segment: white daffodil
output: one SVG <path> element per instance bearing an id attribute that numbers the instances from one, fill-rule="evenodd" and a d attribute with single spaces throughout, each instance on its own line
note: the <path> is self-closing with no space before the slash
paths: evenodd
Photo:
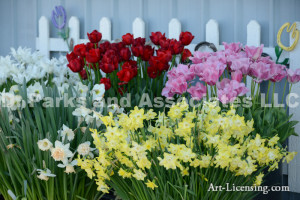
<path id="1" fill-rule="evenodd" d="M 94 118 L 92 116 L 88 115 L 85 117 L 85 122 L 88 124 L 92 124 L 94 122 Z"/>
<path id="2" fill-rule="evenodd" d="M 15 85 L 11 86 L 11 87 L 9 92 L 16 95 L 20 93 L 19 88 L 19 86 L 18 85 Z"/>
<path id="3" fill-rule="evenodd" d="M 61 168 L 66 168 L 65 171 L 65 173 L 69 174 L 70 173 L 75 173 L 74 165 L 75 167 L 77 164 L 77 160 L 72 160 L 74 161 L 70 162 L 69 161 L 65 163 L 56 165 Z"/>
<path id="4" fill-rule="evenodd" d="M 67 162 L 68 158 L 72 157 L 73 155 L 73 154 L 69 149 L 70 145 L 69 143 L 64 145 L 64 144 L 61 143 L 63 142 L 57 141 L 55 143 L 55 148 L 52 148 L 51 151 L 51 155 L 55 161 L 58 161 Z"/>
<path id="5" fill-rule="evenodd" d="M 73 140 L 75 136 L 74 131 L 65 125 L 63 124 L 62 130 L 60 130 L 57 132 L 61 135 L 63 142 L 65 139 L 66 136 L 68 141 L 69 141 Z"/>
<path id="6" fill-rule="evenodd" d="M 88 141 L 86 142 L 85 142 L 79 145 L 77 149 L 78 154 L 83 155 L 81 156 L 85 156 L 90 155 L 88 156 L 93 157 L 92 151 L 96 150 L 94 149 L 96 148 L 91 148 L 90 146 L 90 142 Z"/>
<path id="7" fill-rule="evenodd" d="M 103 124 L 102 120 L 100 118 L 102 115 L 99 113 L 94 111 L 93 114 L 93 118 L 96 119 L 96 126 L 99 127 Z"/>
<path id="8" fill-rule="evenodd" d="M 108 105 L 107 108 L 107 112 L 112 112 L 113 114 L 118 113 L 116 114 L 120 114 L 124 112 L 124 108 L 120 108 L 117 104 L 110 104 L 112 105 Z"/>
<path id="9" fill-rule="evenodd" d="M 0 94 L 1 102 L 2 106 L 6 107 L 13 111 L 18 109 L 22 109 L 25 108 L 26 105 L 25 102 L 20 95 L 15 95 L 11 93 L 7 93 L 3 92 Z"/>
<path id="10" fill-rule="evenodd" d="M 81 106 L 82 107 L 77 108 L 72 112 L 73 116 L 79 117 L 83 117 L 84 118 L 91 113 L 92 113 L 92 110 L 89 109 L 85 107 Z"/>
<path id="11" fill-rule="evenodd" d="M 80 97 L 86 97 L 86 95 L 89 89 L 88 86 L 84 85 L 80 82 L 79 81 L 76 87 L 77 91 L 78 92 Z"/>
<path id="12" fill-rule="evenodd" d="M 37 82 L 33 85 L 31 85 L 27 88 L 27 92 L 28 96 L 30 102 L 38 102 L 42 100 L 44 96 L 44 94 L 42 86 L 39 82 Z"/>
<path id="13" fill-rule="evenodd" d="M 62 83 L 62 85 L 58 87 L 58 90 L 61 95 L 63 95 L 65 92 L 66 91 L 69 89 L 69 84 L 65 83 Z"/>
<path id="14" fill-rule="evenodd" d="M 47 169 L 41 170 L 43 169 L 38 169 L 36 170 L 40 173 L 39 174 L 37 177 L 42 180 L 48 181 L 49 179 L 49 177 L 56 177 L 56 175 L 51 173 L 51 172 L 50 170 L 46 168 Z"/>
<path id="15" fill-rule="evenodd" d="M 95 101 L 101 101 L 103 98 L 105 91 L 105 85 L 103 84 L 98 84 L 94 85 L 94 86 L 91 92 L 92 92 L 94 102 Z"/>
<path id="16" fill-rule="evenodd" d="M 53 146 L 53 145 L 49 140 L 45 138 L 46 139 L 41 140 L 40 139 L 37 143 L 40 150 L 45 151 L 46 151 L 52 148 Z"/>

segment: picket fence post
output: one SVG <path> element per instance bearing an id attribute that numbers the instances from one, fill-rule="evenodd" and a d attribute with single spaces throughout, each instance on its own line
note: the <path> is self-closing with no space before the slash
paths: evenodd
<path id="1" fill-rule="evenodd" d="M 254 20 L 251 20 L 247 25 L 247 45 L 250 46 L 256 46 L 256 47 L 260 46 L 261 42 L 261 28 L 258 22 Z M 249 87 L 251 87 L 252 78 L 251 77 L 247 77 L 247 80 L 246 85 Z M 249 90 L 248 95 L 251 93 Z"/>
<path id="2" fill-rule="evenodd" d="M 75 45 L 80 43 L 80 23 L 78 18 L 73 16 L 69 19 L 69 27 L 70 31 L 69 36 L 69 40 L 71 40 L 72 39 L 74 43 L 74 47 Z"/>
<path id="3" fill-rule="evenodd" d="M 140 37 L 145 38 L 145 23 L 142 19 L 138 17 L 139 18 L 136 18 L 133 22 L 132 29 L 133 27 L 132 31 L 134 36 L 134 38 L 136 38 Z"/>
<path id="4" fill-rule="evenodd" d="M 39 37 L 37 41 L 37 49 L 39 49 L 40 53 L 48 58 L 50 58 L 50 48 L 49 33 L 50 35 L 49 23 L 48 19 L 44 16 L 43 16 L 39 19 L 39 23 L 38 32 Z"/>
<path id="5" fill-rule="evenodd" d="M 300 137 L 298 136 L 290 136 L 289 141 L 289 151 L 294 151 L 298 152 L 298 156 L 297 154 L 292 162 L 288 164 L 288 182 L 290 191 L 300 193 L 300 175 L 299 171 L 300 167 Z M 300 87 L 299 85 L 293 85 L 292 87 L 290 99 L 291 105 L 290 103 L 289 112 L 290 114 L 294 114 L 291 120 L 299 120 L 300 118 L 300 105 L 299 101 Z M 300 45 L 299 42 L 295 49 L 289 52 L 290 58 L 290 69 L 294 70 L 300 67 Z M 300 132 L 300 124 L 298 124 L 297 126 L 296 124 L 295 132 L 299 134 Z M 290 45 L 292 45 L 294 41 L 292 37 L 292 31 L 290 34 Z M 297 24 L 297 28 L 300 32 L 300 22 L 296 22 Z M 292 106 L 293 103 L 296 107 Z"/>
<path id="6" fill-rule="evenodd" d="M 111 25 L 112 27 L 110 19 L 106 18 L 108 17 L 104 17 L 100 20 L 99 25 L 99 30 L 102 34 L 102 39 L 104 40 L 111 41 Z"/>
<path id="7" fill-rule="evenodd" d="M 219 44 L 220 46 L 219 40 L 220 36 L 219 38 L 219 26 L 217 21 L 213 19 L 211 19 L 207 22 L 206 27 L 206 42 L 212 43 L 217 47 L 215 48 L 219 49 Z"/>
<path id="8" fill-rule="evenodd" d="M 171 39 L 175 39 L 179 40 L 179 38 L 181 31 L 181 24 L 179 20 L 175 18 L 173 18 L 169 23 L 168 28 L 169 34 L 169 38 Z"/>

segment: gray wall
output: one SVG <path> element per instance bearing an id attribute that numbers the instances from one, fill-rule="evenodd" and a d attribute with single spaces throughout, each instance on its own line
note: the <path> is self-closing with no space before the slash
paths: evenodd
<path id="1" fill-rule="evenodd" d="M 132 21 L 137 17 L 142 17 L 146 23 L 146 27 L 147 33 L 158 30 L 167 33 L 168 27 L 168 23 L 171 18 L 177 18 L 181 21 L 183 30 L 192 32 L 196 36 L 194 43 L 205 40 L 205 24 L 210 18 L 215 19 L 219 22 L 220 28 L 220 41 L 233 42 L 239 41 L 246 44 L 246 26 L 249 21 L 253 19 L 257 20 L 262 27 L 262 42 L 267 46 L 272 46 L 276 45 L 276 35 L 278 30 L 283 23 L 288 22 L 300 21 L 300 0 L 0 0 L 0 55 L 6 55 L 11 47 L 25 46 L 35 48 L 35 38 L 37 35 L 37 29 L 38 19 L 44 15 L 50 19 L 51 12 L 55 5 L 63 5 L 66 9 L 68 17 L 72 16 L 76 16 L 80 19 L 81 27 L 81 38 L 86 38 L 86 32 L 99 28 L 99 20 L 103 17 L 109 17 L 112 21 L 113 39 L 120 38 L 120 36 L 132 30 Z M 52 24 L 51 27 L 51 36 L 56 38 L 56 32 Z M 287 43 L 287 34 L 282 36 L 286 38 L 285 43 Z"/>

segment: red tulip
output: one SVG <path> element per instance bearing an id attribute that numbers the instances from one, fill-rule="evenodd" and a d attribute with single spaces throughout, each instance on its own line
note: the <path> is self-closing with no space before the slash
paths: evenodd
<path id="1" fill-rule="evenodd" d="M 68 61 L 69 62 L 74 59 L 78 57 L 77 56 L 74 52 L 70 52 L 72 53 L 66 55 L 66 57 Z"/>
<path id="2" fill-rule="evenodd" d="M 170 42 L 169 50 L 170 49 L 172 53 L 172 55 L 174 55 L 181 54 L 184 48 L 184 46 L 181 42 L 174 39 L 173 38 Z"/>
<path id="3" fill-rule="evenodd" d="M 144 50 L 142 45 L 135 45 L 137 46 L 132 46 L 131 49 L 134 56 L 139 57 L 143 55 L 143 50 Z"/>
<path id="4" fill-rule="evenodd" d="M 165 33 L 163 34 L 160 32 L 152 32 L 150 38 L 153 44 L 158 45 L 159 45 L 161 40 L 166 40 Z"/>
<path id="5" fill-rule="evenodd" d="M 100 84 L 104 84 L 105 86 L 105 90 L 109 90 L 111 87 L 111 80 L 108 78 L 103 78 L 100 80 Z"/>
<path id="6" fill-rule="evenodd" d="M 100 68 L 103 72 L 109 74 L 107 73 L 112 73 L 115 69 L 116 68 L 114 64 L 112 63 L 101 63 L 99 67 L 100 67 Z"/>
<path id="7" fill-rule="evenodd" d="M 192 53 L 188 50 L 190 49 L 184 49 L 182 53 L 182 56 L 181 61 L 183 62 L 187 60 L 191 55 L 192 57 Z"/>
<path id="8" fill-rule="evenodd" d="M 87 33 L 87 35 L 91 43 L 98 43 L 102 38 L 102 34 L 96 30 L 95 30 L 91 33 Z"/>
<path id="9" fill-rule="evenodd" d="M 85 57 L 86 53 L 86 45 L 84 44 L 77 44 L 79 45 L 75 45 L 73 52 L 78 56 Z"/>
<path id="10" fill-rule="evenodd" d="M 194 36 L 189 32 L 181 32 L 179 39 L 181 43 L 185 46 L 190 44 L 194 38 Z"/>
<path id="11" fill-rule="evenodd" d="M 160 72 L 156 67 L 152 66 L 153 67 L 148 67 L 147 70 L 148 76 L 153 79 L 157 77 L 160 73 Z"/>
<path id="12" fill-rule="evenodd" d="M 90 63 L 97 63 L 100 59 L 100 55 L 101 57 L 100 52 L 100 50 L 98 49 L 90 49 L 88 53 L 86 55 L 86 61 Z"/>
<path id="13" fill-rule="evenodd" d="M 120 52 L 120 55 L 123 61 L 128 61 L 129 60 L 131 56 L 131 52 L 130 52 L 129 48 L 122 48 Z"/>
<path id="14" fill-rule="evenodd" d="M 150 61 L 149 60 L 154 53 L 154 48 L 150 47 L 152 46 L 147 45 L 145 46 L 144 46 L 143 50 L 143 54 L 141 56 L 142 60 L 146 61 Z"/>
<path id="15" fill-rule="evenodd" d="M 85 69 L 84 68 L 81 72 L 80 70 L 80 75 L 83 80 L 86 80 L 87 78 L 87 74 Z"/>
<path id="16" fill-rule="evenodd" d="M 71 60 L 68 65 L 68 66 L 71 70 L 72 71 L 76 73 L 77 72 L 79 72 L 83 69 L 84 65 L 83 60 L 79 58 L 74 58 L 76 59 Z"/>
<path id="17" fill-rule="evenodd" d="M 127 45 L 131 45 L 132 44 L 134 39 L 132 34 L 128 33 L 122 36 L 122 41 Z"/>

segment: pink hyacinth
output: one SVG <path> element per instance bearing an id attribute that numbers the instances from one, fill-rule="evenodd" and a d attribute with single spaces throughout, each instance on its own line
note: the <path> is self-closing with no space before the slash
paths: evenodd
<path id="1" fill-rule="evenodd" d="M 291 69 L 287 69 L 287 78 L 288 82 L 293 84 L 299 82 L 300 80 L 300 68 L 298 69 L 295 70 L 295 71 Z"/>
<path id="2" fill-rule="evenodd" d="M 187 83 L 184 77 L 183 76 L 173 79 L 169 79 L 166 84 L 162 91 L 162 95 L 168 98 L 170 98 L 174 96 L 175 94 L 179 94 L 180 95 L 186 92 L 187 88 Z"/>
<path id="3" fill-rule="evenodd" d="M 191 86 L 188 90 L 187 89 L 188 93 L 190 93 L 192 98 L 196 100 L 201 100 L 205 95 L 206 97 L 206 90 L 207 90 L 206 86 L 205 86 L 199 82 L 196 82 L 198 83 L 194 86 Z"/>
<path id="4" fill-rule="evenodd" d="M 259 83 L 263 81 L 264 80 L 270 80 L 272 76 L 271 71 L 271 64 L 267 64 L 263 62 L 256 62 L 250 65 L 250 75 L 255 78 L 255 81 Z"/>
<path id="5" fill-rule="evenodd" d="M 271 76 L 270 80 L 273 82 L 278 82 L 280 81 L 287 76 L 286 67 L 283 65 L 273 63 L 270 70 Z"/>
<path id="6" fill-rule="evenodd" d="M 169 79 L 174 79 L 182 76 L 184 77 L 186 81 L 190 81 L 194 79 L 195 75 L 194 74 L 189 68 L 187 65 L 179 64 L 178 66 L 173 68 L 169 71 L 167 75 Z"/>
<path id="7" fill-rule="evenodd" d="M 241 51 L 242 47 L 242 46 L 239 42 L 237 43 L 231 43 L 229 44 L 225 42 L 223 42 L 223 44 L 226 52 L 227 51 L 235 53 L 239 53 Z"/>
<path id="8" fill-rule="evenodd" d="M 202 63 L 194 65 L 191 66 L 191 71 L 195 73 L 194 74 L 198 76 L 201 81 L 203 81 L 209 85 L 215 85 L 219 78 L 223 73 L 226 67 L 226 65 L 220 62 L 204 62 L 206 63 Z"/>
<path id="9" fill-rule="evenodd" d="M 242 96 L 246 94 L 249 90 L 250 89 L 246 88 L 244 83 L 241 83 L 235 80 L 230 80 L 226 78 L 219 82 L 217 84 L 218 92 L 218 97 L 220 101 L 224 104 L 226 104 L 235 100 L 237 96 Z"/>
<path id="10" fill-rule="evenodd" d="M 262 55 L 264 45 L 259 46 L 261 47 L 249 46 L 245 46 L 245 50 L 247 57 L 253 60 L 256 60 L 261 57 L 261 53 Z"/>

